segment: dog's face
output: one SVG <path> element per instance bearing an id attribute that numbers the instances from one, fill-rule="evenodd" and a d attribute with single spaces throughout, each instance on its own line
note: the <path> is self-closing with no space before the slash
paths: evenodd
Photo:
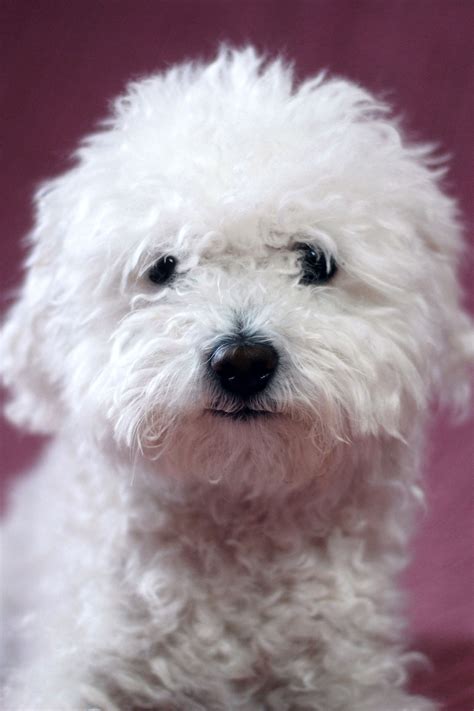
<path id="1" fill-rule="evenodd" d="M 40 191 L 37 227 L 26 288 L 5 329 L 7 381 L 19 388 L 13 416 L 53 430 L 64 420 L 137 450 L 150 462 L 158 455 L 175 467 L 216 479 L 237 469 L 256 472 L 270 469 L 276 478 L 317 476 L 343 446 L 372 439 L 409 436 L 416 413 L 425 405 L 430 388 L 447 372 L 456 380 L 469 353 L 470 324 L 459 308 L 454 268 L 459 239 L 452 203 L 440 191 L 420 149 L 403 147 L 394 125 L 381 114 L 374 100 L 349 83 L 316 81 L 290 96 L 288 73 L 277 63 L 260 76 L 256 56 L 244 53 L 220 57 L 214 65 L 180 77 L 172 73 L 134 86 L 127 99 L 118 103 L 114 124 L 82 147 L 78 166 Z"/>

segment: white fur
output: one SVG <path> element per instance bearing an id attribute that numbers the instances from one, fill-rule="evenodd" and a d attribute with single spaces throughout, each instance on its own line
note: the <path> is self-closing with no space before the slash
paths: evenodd
<path id="1" fill-rule="evenodd" d="M 460 307 L 455 271 L 461 246 L 455 204 L 438 187 L 443 171 L 427 147 L 407 144 L 386 107 L 352 82 L 319 76 L 295 87 L 290 69 L 280 61 L 266 63 L 251 49 L 221 52 L 211 65 L 187 64 L 130 85 L 101 131 L 83 141 L 71 170 L 40 188 L 24 286 L 5 323 L 2 340 L 4 381 L 12 393 L 7 415 L 19 424 L 54 436 L 35 472 L 17 487 L 4 533 L 10 642 L 2 708 L 20 710 L 199 710 L 427 711 L 435 705 L 404 692 L 410 655 L 404 650 L 399 596 L 393 579 L 406 562 L 406 542 L 420 495 L 419 460 L 428 402 L 434 391 L 464 407 L 468 399 L 466 369 L 474 351 L 472 326 Z M 239 423 L 207 412 L 212 402 L 231 411 L 235 404 L 209 384 L 205 367 L 206 353 L 239 326 L 272 340 L 280 355 L 279 372 L 255 404 L 276 416 Z M 302 286 L 295 242 L 312 242 L 337 259 L 339 272 L 327 286 Z M 179 258 L 178 277 L 169 287 L 152 285 L 146 269 L 164 253 Z"/>

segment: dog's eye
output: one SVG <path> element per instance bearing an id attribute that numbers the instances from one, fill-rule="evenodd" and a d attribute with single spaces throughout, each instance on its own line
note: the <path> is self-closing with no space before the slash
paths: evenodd
<path id="1" fill-rule="evenodd" d="M 155 263 L 148 271 L 148 277 L 153 283 L 162 285 L 170 281 L 174 274 L 177 264 L 177 259 L 170 255 L 162 257 L 158 260 Z"/>
<path id="2" fill-rule="evenodd" d="M 328 282 L 337 273 L 337 264 L 332 256 L 328 259 L 323 251 L 310 244 L 304 243 L 297 243 L 294 248 L 301 253 L 299 260 L 301 265 L 302 275 L 300 281 L 301 284 L 308 285 L 323 284 Z"/>

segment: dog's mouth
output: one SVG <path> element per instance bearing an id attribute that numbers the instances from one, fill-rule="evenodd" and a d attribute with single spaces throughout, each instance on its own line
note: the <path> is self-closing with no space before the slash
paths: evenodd
<path id="1" fill-rule="evenodd" d="M 263 410 L 258 410 L 245 406 L 238 409 L 230 411 L 215 408 L 211 408 L 208 410 L 213 416 L 225 418 L 237 421 L 247 421 L 257 419 L 274 417 L 275 413 Z"/>

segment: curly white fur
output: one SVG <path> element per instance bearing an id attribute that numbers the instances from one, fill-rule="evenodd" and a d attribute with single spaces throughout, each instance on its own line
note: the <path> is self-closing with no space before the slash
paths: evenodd
<path id="1" fill-rule="evenodd" d="M 386 107 L 354 83 L 321 75 L 295 87 L 291 70 L 280 60 L 266 63 L 251 49 L 222 51 L 210 65 L 187 64 L 130 85 L 101 131 L 83 141 L 70 171 L 40 188 L 25 283 L 2 333 L 2 368 L 12 395 L 7 414 L 19 424 L 54 436 L 34 474 L 18 485 L 4 533 L 9 643 L 2 708 L 71 711 L 153 709 L 207 710 L 428 711 L 434 704 L 404 692 L 410 655 L 404 651 L 395 576 L 405 563 L 407 538 L 420 492 L 417 472 L 427 405 L 434 391 L 464 406 L 468 400 L 466 368 L 474 353 L 472 325 L 461 309 L 455 270 L 461 246 L 455 204 L 439 188 L 443 171 L 428 147 L 407 144 Z M 209 383 L 205 357 L 220 339 L 238 328 L 271 340 L 281 357 L 276 377 L 253 403 L 274 417 L 243 422 L 213 416 L 210 406 L 231 412 L 236 403 Z M 326 286 L 302 285 L 295 243 L 309 242 L 337 260 L 339 272 Z M 168 253 L 178 259 L 177 279 L 162 288 L 146 279 L 149 266 Z"/>

